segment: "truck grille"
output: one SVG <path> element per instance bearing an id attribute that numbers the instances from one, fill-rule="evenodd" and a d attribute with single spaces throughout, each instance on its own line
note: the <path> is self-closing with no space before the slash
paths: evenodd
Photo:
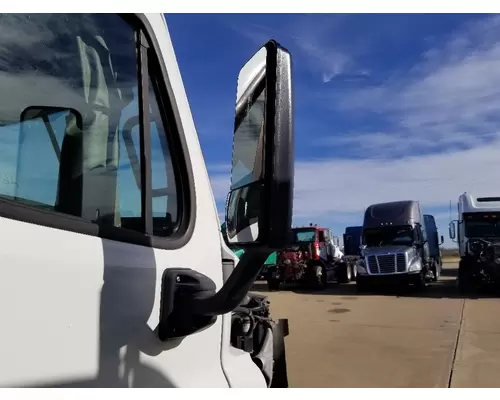
<path id="1" fill-rule="evenodd" d="M 406 272 L 406 263 L 405 254 L 390 254 L 388 255 L 380 255 L 376 256 L 374 255 L 368 256 L 368 264 L 369 270 L 371 274 L 389 274 L 399 272 Z"/>

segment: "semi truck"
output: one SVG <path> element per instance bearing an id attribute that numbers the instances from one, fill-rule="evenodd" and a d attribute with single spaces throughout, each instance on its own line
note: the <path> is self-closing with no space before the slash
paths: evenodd
<path id="1" fill-rule="evenodd" d="M 266 273 L 269 290 L 279 290 L 282 285 L 288 283 L 293 283 L 317 289 L 324 289 L 326 285 L 334 281 L 341 283 L 346 283 L 352 280 L 355 275 L 355 265 L 345 262 L 343 254 L 340 250 L 338 241 L 329 228 L 311 224 L 307 226 L 294 227 L 291 231 L 291 244 L 277 252 L 277 261 L 276 265 L 269 266 Z"/>
<path id="2" fill-rule="evenodd" d="M 271 318 L 268 298 L 248 293 L 264 262 L 271 253 L 286 246 L 292 219 L 294 162 L 292 63 L 290 53 L 275 41 L 266 42 L 235 74 L 236 90 L 231 178 L 225 214 L 227 238 L 222 237 L 215 199 L 164 14 L 15 14 L 0 15 L 2 74 L 0 125 L 3 178 L 0 182 L 0 303 L 2 307 L 2 339 L 0 343 L 0 387 L 287 387 L 285 340 L 288 330 L 287 321 Z M 238 260 L 230 247 L 246 250 Z"/>
<path id="3" fill-rule="evenodd" d="M 387 282 L 412 284 L 418 288 L 425 288 L 426 281 L 432 278 L 431 262 L 428 239 L 424 224 L 424 218 L 418 201 L 411 200 L 372 204 L 365 210 L 362 235 L 363 247 L 363 257 L 357 262 L 357 289 L 363 291 L 373 288 L 374 284 Z"/>
<path id="4" fill-rule="evenodd" d="M 500 197 L 477 197 L 465 191 L 458 199 L 457 207 L 458 219 L 450 222 L 449 227 L 449 235 L 452 240 L 458 243 L 460 257 L 458 273 L 458 287 L 461 292 L 467 292 L 479 286 L 500 286 Z"/>

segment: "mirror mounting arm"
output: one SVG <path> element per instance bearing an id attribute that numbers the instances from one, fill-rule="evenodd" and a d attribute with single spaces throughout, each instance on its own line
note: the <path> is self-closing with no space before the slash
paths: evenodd
<path id="1" fill-rule="evenodd" d="M 212 316 L 225 314 L 236 308 L 244 299 L 250 289 L 266 260 L 273 250 L 268 248 L 256 247 L 254 248 L 247 248 L 241 257 L 237 265 L 221 289 L 211 297 L 200 299 L 193 298 L 192 303 L 192 312 L 197 315 Z"/>

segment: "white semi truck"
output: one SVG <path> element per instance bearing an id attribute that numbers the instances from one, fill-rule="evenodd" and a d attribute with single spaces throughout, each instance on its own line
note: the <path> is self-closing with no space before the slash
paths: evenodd
<path id="1" fill-rule="evenodd" d="M 164 16 L 159 14 L 1 14 L 0 79 L 1 84 L 0 129 L 1 168 L 0 191 L 0 298 L 2 322 L 0 346 L 0 386 L 106 387 L 287 387 L 284 338 L 287 334 L 286 320 L 272 321 L 266 298 L 247 293 L 268 255 L 286 245 L 292 214 L 294 155 L 291 55 L 274 41 L 267 42 L 243 67 L 238 77 L 231 186 L 226 209 L 227 245 L 220 232 L 220 223 L 207 170 Z M 228 245 L 246 249 L 239 261 Z"/>
<path id="2" fill-rule="evenodd" d="M 450 238 L 458 243 L 460 258 L 458 274 L 458 285 L 460 290 L 466 292 L 481 284 L 500 284 L 500 197 L 476 197 L 466 192 L 459 196 L 457 207 L 458 211 L 458 220 L 451 221 L 449 227 Z"/>

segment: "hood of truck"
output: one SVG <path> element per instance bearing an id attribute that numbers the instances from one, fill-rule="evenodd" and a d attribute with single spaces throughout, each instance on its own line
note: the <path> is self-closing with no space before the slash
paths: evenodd
<path id="1" fill-rule="evenodd" d="M 416 256 L 416 250 L 414 247 L 410 246 L 394 245 L 396 246 L 372 247 L 366 247 L 363 251 L 365 257 L 374 255 L 376 256 L 380 255 L 399 254 L 403 253 L 407 255 L 407 259 L 410 260 Z"/>

